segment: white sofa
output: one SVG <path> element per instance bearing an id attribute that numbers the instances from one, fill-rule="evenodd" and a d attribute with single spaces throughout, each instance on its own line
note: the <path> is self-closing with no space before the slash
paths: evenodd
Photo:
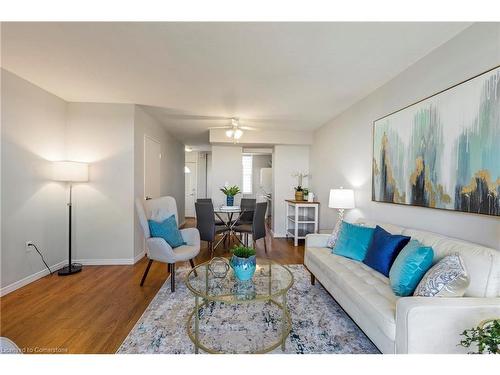
<path id="1" fill-rule="evenodd" d="M 373 342 L 382 353 L 466 353 L 468 349 L 458 346 L 461 331 L 475 326 L 481 321 L 488 318 L 500 318 L 500 251 L 432 233 L 382 223 L 364 222 L 365 225 L 373 227 L 377 224 L 392 234 L 404 234 L 434 248 L 434 263 L 449 254 L 459 253 L 463 259 L 470 277 L 470 284 L 464 297 L 456 298 L 422 297 L 398 297 L 392 291 L 388 278 L 360 262 L 332 254 L 330 249 L 325 247 L 329 234 L 313 234 L 306 237 L 304 263 L 313 277 L 319 281 Z"/>

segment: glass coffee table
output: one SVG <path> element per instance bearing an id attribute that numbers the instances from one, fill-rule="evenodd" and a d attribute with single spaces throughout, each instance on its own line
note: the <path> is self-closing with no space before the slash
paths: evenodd
<path id="1" fill-rule="evenodd" d="M 194 345 L 196 354 L 201 350 L 208 353 L 265 353 L 273 350 L 280 346 L 284 352 L 285 342 L 291 330 L 291 319 L 287 306 L 287 293 L 294 281 L 293 275 L 288 268 L 268 259 L 257 258 L 256 272 L 251 280 L 242 282 L 236 279 L 227 259 L 223 258 L 216 258 L 197 266 L 189 272 L 186 278 L 186 285 L 193 294 L 195 299 L 195 307 L 188 317 L 187 322 L 187 333 Z"/>

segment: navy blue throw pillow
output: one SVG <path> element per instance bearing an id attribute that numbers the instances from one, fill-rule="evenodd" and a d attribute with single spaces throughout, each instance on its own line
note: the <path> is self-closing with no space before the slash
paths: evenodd
<path id="1" fill-rule="evenodd" d="M 401 235 L 393 235 L 386 231 L 384 229 L 377 225 L 374 232 L 372 241 L 369 247 L 366 255 L 363 261 L 366 265 L 388 277 L 391 266 L 399 253 L 410 240 L 410 237 Z"/>

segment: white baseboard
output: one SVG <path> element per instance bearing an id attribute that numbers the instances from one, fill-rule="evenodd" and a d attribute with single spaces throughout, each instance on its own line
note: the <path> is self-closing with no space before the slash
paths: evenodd
<path id="1" fill-rule="evenodd" d="M 142 250 L 141 252 L 134 257 L 134 264 L 140 261 L 146 254 L 145 250 Z"/>
<path id="2" fill-rule="evenodd" d="M 0 296 L 5 296 L 5 295 L 14 291 L 39 279 L 49 274 L 49 272 L 46 268 L 42 270 L 24 278 L 11 284 L 1 288 L 0 291 Z M 50 269 L 54 272 L 67 265 L 67 259 L 60 262 L 50 266 Z"/>
<path id="3" fill-rule="evenodd" d="M 89 266 L 90 265 L 132 265 L 135 263 L 134 258 L 119 258 L 117 259 L 76 259 L 72 261 L 75 263 L 80 263 L 80 264 Z"/>

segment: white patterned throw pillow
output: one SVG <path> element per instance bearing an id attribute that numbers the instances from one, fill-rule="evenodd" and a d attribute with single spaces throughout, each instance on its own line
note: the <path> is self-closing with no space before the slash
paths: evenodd
<path id="1" fill-rule="evenodd" d="M 447 256 L 434 265 L 424 276 L 418 285 L 414 292 L 414 296 L 435 297 L 462 297 L 470 283 L 469 277 L 462 259 L 458 254 Z"/>
<path id="2" fill-rule="evenodd" d="M 335 245 L 338 238 L 342 222 L 341 220 L 337 220 L 336 224 L 332 232 L 332 233 L 328 239 L 326 247 L 329 248 L 333 249 L 333 248 Z"/>

